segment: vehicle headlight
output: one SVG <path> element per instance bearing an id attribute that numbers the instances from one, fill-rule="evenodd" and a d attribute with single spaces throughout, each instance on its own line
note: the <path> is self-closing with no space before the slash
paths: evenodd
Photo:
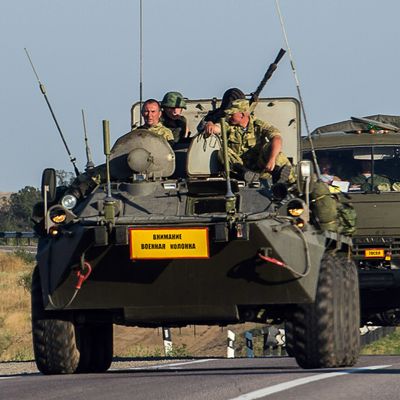
<path id="1" fill-rule="evenodd" d="M 60 208 L 55 208 L 50 210 L 50 215 L 49 213 L 50 220 L 54 223 L 59 224 L 64 223 L 67 217 L 65 210 L 64 210 Z"/>
<path id="2" fill-rule="evenodd" d="M 307 214 L 305 211 L 307 208 L 306 204 L 301 200 L 299 199 L 292 199 L 287 205 L 287 211 L 288 215 L 289 215 L 296 218 L 301 217 L 303 218 L 304 215 Z"/>
<path id="3" fill-rule="evenodd" d="M 295 217 L 299 217 L 304 211 L 304 208 L 288 208 L 288 212 L 291 216 Z"/>
<path id="4" fill-rule="evenodd" d="M 71 210 L 75 207 L 77 203 L 77 199 L 74 195 L 70 194 L 66 194 L 68 195 L 63 196 L 61 200 L 61 202 L 62 206 L 69 210 Z"/>

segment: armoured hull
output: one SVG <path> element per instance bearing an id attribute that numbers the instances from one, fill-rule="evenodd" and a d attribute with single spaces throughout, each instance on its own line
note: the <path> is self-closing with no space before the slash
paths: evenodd
<path id="1" fill-rule="evenodd" d="M 82 252 L 94 271 L 84 284 L 84 288 L 67 308 L 72 309 L 87 309 L 120 310 L 119 317 L 129 324 L 149 323 L 154 324 L 202 321 L 238 321 L 239 309 L 251 306 L 308 303 L 314 302 L 320 263 L 325 250 L 326 238 L 316 235 L 312 229 L 300 233 L 288 222 L 282 223 L 277 216 L 244 223 L 245 237 L 232 239 L 220 237 L 218 223 L 199 222 L 194 217 L 178 227 L 146 224 L 146 229 L 155 232 L 161 227 L 177 232 L 188 227 L 205 227 L 208 233 L 209 254 L 207 258 L 147 259 L 131 259 L 129 228 L 138 228 L 138 225 L 120 225 L 108 236 L 103 227 L 78 225 L 71 228 L 68 236 L 59 241 L 42 239 L 38 257 L 42 283 L 44 300 L 49 310 L 53 307 L 48 302 L 48 294 L 52 297 L 53 304 L 66 305 L 73 294 L 77 279 L 75 271 L 79 266 Z M 102 237 L 103 241 L 106 235 L 107 246 L 95 241 Z M 270 262 L 263 259 L 263 254 L 268 254 Z"/>

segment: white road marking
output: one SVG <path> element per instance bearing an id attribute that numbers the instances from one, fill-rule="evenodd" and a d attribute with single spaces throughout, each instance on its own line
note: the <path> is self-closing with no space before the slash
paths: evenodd
<path id="1" fill-rule="evenodd" d="M 336 372 L 329 372 L 298 379 L 292 381 L 286 382 L 268 387 L 244 394 L 234 398 L 229 400 L 252 400 L 257 399 L 286 390 L 302 385 L 317 381 L 331 378 L 343 375 L 353 374 L 365 370 L 374 370 L 386 368 L 391 367 L 391 365 L 378 365 L 367 367 L 357 368 L 349 370 L 345 370 Z"/>
<path id="2" fill-rule="evenodd" d="M 120 371 L 139 370 L 143 370 L 169 368 L 173 368 L 181 366 L 184 366 L 192 364 L 208 362 L 214 359 L 202 359 L 200 360 L 195 360 L 177 363 L 163 364 L 154 365 L 150 366 L 135 367 L 127 368 L 117 368 L 109 369 L 109 371 Z"/>

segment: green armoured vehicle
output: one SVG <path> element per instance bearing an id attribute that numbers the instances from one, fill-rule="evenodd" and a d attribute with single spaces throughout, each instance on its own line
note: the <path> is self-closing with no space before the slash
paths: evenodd
<path id="1" fill-rule="evenodd" d="M 106 120 L 104 126 L 106 164 L 79 176 L 70 187 L 55 188 L 54 169 L 45 169 L 42 179 L 43 203 L 36 206 L 33 215 L 40 238 L 32 287 L 32 326 L 35 357 L 39 370 L 46 374 L 107 371 L 111 363 L 113 352 L 113 324 L 147 327 L 177 327 L 191 324 L 226 325 L 246 322 L 285 323 L 289 351 L 303 368 L 317 368 L 351 366 L 357 361 L 359 350 L 359 292 L 356 267 L 348 257 L 351 239 L 334 232 L 321 232 L 307 204 L 313 183 L 312 163 L 300 160 L 300 118 L 298 102 L 293 98 L 260 99 L 255 112 L 258 117 L 269 121 L 281 130 L 284 142 L 284 151 L 298 167 L 297 185 L 278 184 L 271 190 L 260 182 L 229 178 L 229 170 L 221 167 L 218 154 L 221 150 L 220 136 L 193 136 L 189 148 L 171 148 L 166 140 L 143 129 L 127 134 L 117 140 L 110 152 Z M 209 100 L 189 100 L 186 114 L 191 133 L 215 101 Z M 138 123 L 139 107 L 137 103 L 132 110 L 132 124 Z M 111 177 L 98 179 L 98 173 Z"/>
<path id="2" fill-rule="evenodd" d="M 400 298 L 399 294 L 400 282 L 400 216 L 398 209 L 400 202 L 400 116 L 374 115 L 362 118 L 355 118 L 321 127 L 315 130 L 311 136 L 320 167 L 322 176 L 347 194 L 347 201 L 351 202 L 357 213 L 356 231 L 353 236 L 353 257 L 358 267 L 361 296 L 362 322 L 385 326 L 400 325 Z M 311 147 L 308 138 L 303 138 L 302 143 L 305 158 L 311 159 Z"/>

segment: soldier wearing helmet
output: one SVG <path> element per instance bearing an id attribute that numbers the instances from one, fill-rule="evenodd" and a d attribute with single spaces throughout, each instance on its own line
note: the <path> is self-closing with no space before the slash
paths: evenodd
<path id="1" fill-rule="evenodd" d="M 180 92 L 167 92 L 164 96 L 161 103 L 162 110 L 161 123 L 172 131 L 174 137 L 173 141 L 176 143 L 183 141 L 187 138 L 189 133 L 186 118 L 182 115 L 183 109 L 186 109 L 186 102 L 183 96 Z"/>
<path id="2" fill-rule="evenodd" d="M 249 101 L 245 99 L 239 99 L 232 102 L 231 107 L 226 109 L 225 113 L 227 124 L 227 141 L 229 162 L 233 171 L 242 172 L 247 170 L 259 173 L 261 179 L 272 179 L 272 183 L 279 182 L 286 182 L 293 183 L 296 179 L 290 162 L 286 156 L 281 152 L 282 144 L 282 139 L 279 130 L 272 125 L 259 119 L 254 118 L 251 114 Z"/>
<path id="3" fill-rule="evenodd" d="M 227 108 L 231 107 L 233 101 L 239 99 L 245 99 L 245 95 L 240 89 L 236 88 L 227 89 L 223 95 L 220 107 L 216 109 L 209 112 L 200 122 L 197 127 L 198 132 L 203 132 L 207 135 L 215 134 L 219 134 L 221 131 L 219 123 L 220 119 L 224 117 L 224 113 Z"/>

